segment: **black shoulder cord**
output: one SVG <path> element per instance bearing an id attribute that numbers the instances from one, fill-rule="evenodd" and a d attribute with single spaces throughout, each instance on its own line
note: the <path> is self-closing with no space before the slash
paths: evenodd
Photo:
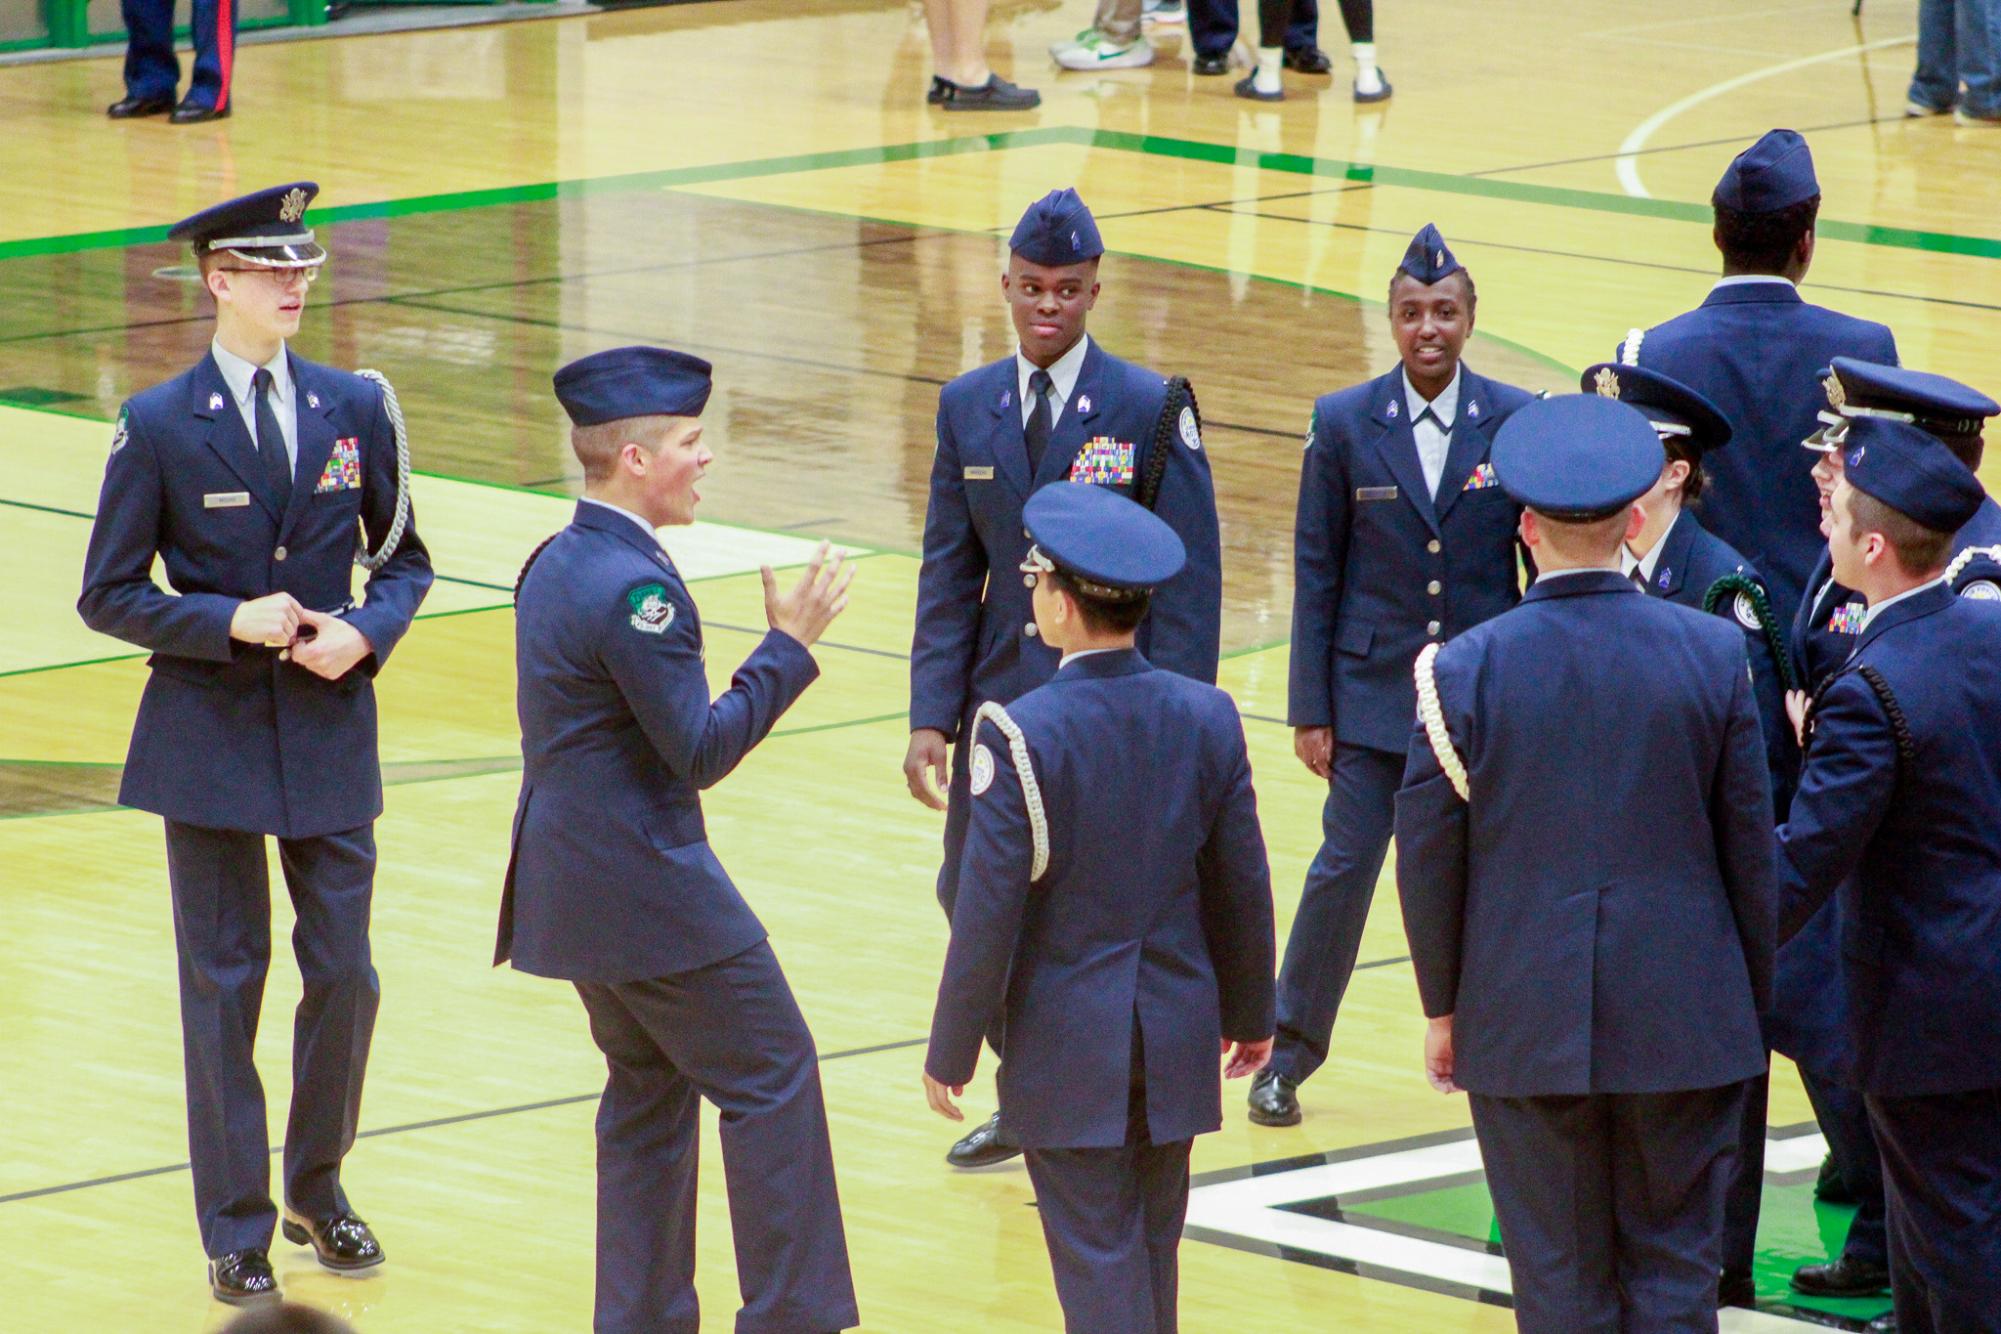
<path id="1" fill-rule="evenodd" d="M 1877 668 L 1869 664 L 1861 664 L 1854 669 L 1876 695 L 1889 721 L 1901 768 L 1915 764 L 1915 744 L 1910 732 L 1908 721 L 1887 680 Z M 1815 735 L 1815 719 L 1823 697 L 1841 674 L 1835 673 L 1826 678 L 1814 692 L 1807 709 L 1804 741 L 1802 747 L 1802 766 L 1809 755 Z"/>
<path id="2" fill-rule="evenodd" d="M 1194 412 L 1198 435 L 1200 430 L 1200 414 L 1190 380 L 1183 376 L 1173 376 L 1166 383 L 1166 395 L 1156 426 L 1142 477 L 1134 493 L 1135 500 L 1149 510 L 1155 510 L 1170 452 L 1178 438 L 1180 413 L 1185 409 Z"/>
<path id="3" fill-rule="evenodd" d="M 519 572 L 514 584 L 513 595 L 514 601 L 518 604 L 522 587 L 531 569 L 548 545 L 560 534 L 560 529 L 558 533 L 553 533 L 541 541 L 529 554 Z"/>

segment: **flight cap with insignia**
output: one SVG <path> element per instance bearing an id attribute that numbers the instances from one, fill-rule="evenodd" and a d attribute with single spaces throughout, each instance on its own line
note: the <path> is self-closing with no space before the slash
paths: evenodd
<path id="1" fill-rule="evenodd" d="M 247 263 L 268 268 L 315 268 L 325 262 L 327 252 L 315 242 L 314 233 L 302 223 L 305 211 L 319 190 L 314 182 L 300 182 L 266 189 L 212 206 L 172 226 L 168 239 L 191 243 L 198 256 L 224 250 Z"/>
<path id="2" fill-rule="evenodd" d="M 1103 256 L 1104 247 L 1092 214 L 1074 189 L 1068 187 L 1052 191 L 1029 207 L 1022 216 L 1009 239 L 1009 249 L 1035 264 L 1054 267 L 1079 263 Z"/>
<path id="3" fill-rule="evenodd" d="M 1463 271 L 1464 267 L 1452 253 L 1435 225 L 1427 223 L 1412 239 L 1398 268 L 1399 272 L 1410 276 L 1420 283 L 1431 285 L 1441 281 L 1453 273 Z"/>
<path id="4" fill-rule="evenodd" d="M 658 347 L 628 346 L 590 354 L 561 368 L 553 377 L 555 394 L 575 426 L 588 426 L 635 417 L 656 415 L 696 417 L 702 412 L 711 393 L 711 363 L 693 355 Z"/>
<path id="5" fill-rule="evenodd" d="M 1532 401 L 1511 414 L 1496 435 L 1490 457 L 1499 483 L 1509 497 L 1544 516 L 1562 522 L 1590 522 L 1616 514 L 1651 489 L 1662 472 L 1662 445 L 1646 415 L 1630 405 L 1595 393 L 1556 396 Z"/>
<path id="6" fill-rule="evenodd" d="M 1790 129 L 1773 129 L 1735 157 L 1727 167 L 1714 191 L 1714 202 L 1739 213 L 1774 213 L 1813 198 L 1821 194 L 1809 148 L 1803 136 Z"/>
<path id="7" fill-rule="evenodd" d="M 1885 418 L 1865 417 L 1852 421 L 1843 444 L 1846 482 L 1924 527 L 1938 533 L 1955 533 L 1973 518 L 1987 495 L 1977 477 L 1937 438 L 1911 424 Z"/>
<path id="8" fill-rule="evenodd" d="M 1065 482 L 1047 484 L 1032 496 L 1023 509 L 1024 525 L 1033 544 L 1020 569 L 1029 574 L 1051 570 L 1060 572 L 1087 595 L 1122 602 L 1143 596 L 1178 574 L 1187 558 L 1183 541 L 1167 523 L 1140 504 L 1109 488 Z"/>
<path id="9" fill-rule="evenodd" d="M 1595 393 L 1633 406 L 1646 415 L 1659 435 L 1681 438 L 1697 455 L 1724 446 L 1733 435 L 1730 423 L 1708 398 L 1683 383 L 1657 371 L 1615 363 L 1601 363 L 1583 370 L 1580 387 L 1587 393 Z"/>

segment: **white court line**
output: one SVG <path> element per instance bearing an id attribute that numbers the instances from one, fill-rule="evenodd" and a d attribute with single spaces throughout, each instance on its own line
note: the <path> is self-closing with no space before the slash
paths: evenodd
<path id="1" fill-rule="evenodd" d="M 1915 44 L 1915 35 L 1883 39 L 1800 58 L 1751 71 L 1702 89 L 1667 106 L 1637 125 L 1621 144 L 1615 165 L 1619 183 L 1628 195 L 1639 198 L 1652 197 L 1640 177 L 1635 156 L 1661 127 L 1694 107 L 1753 83 L 1797 70 L 1889 47 Z"/>

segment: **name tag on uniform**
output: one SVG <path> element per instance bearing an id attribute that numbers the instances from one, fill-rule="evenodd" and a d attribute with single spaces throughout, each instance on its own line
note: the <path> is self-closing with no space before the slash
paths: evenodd
<path id="1" fill-rule="evenodd" d="M 244 507 L 250 503 L 249 492 L 204 493 L 204 507 L 208 509 Z"/>
<path id="2" fill-rule="evenodd" d="M 982 481 L 993 480 L 995 475 L 995 469 L 991 466 L 966 466 L 963 471 L 963 479 L 969 481 Z"/>
<path id="3" fill-rule="evenodd" d="M 1359 502 L 1389 500 L 1394 500 L 1399 496 L 1398 486 L 1357 487 L 1354 498 Z"/>

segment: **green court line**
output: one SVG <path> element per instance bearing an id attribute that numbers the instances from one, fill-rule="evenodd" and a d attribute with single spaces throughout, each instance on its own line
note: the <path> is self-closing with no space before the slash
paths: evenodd
<path id="1" fill-rule="evenodd" d="M 1251 149 L 1224 144 L 1077 126 L 1047 126 L 1026 130 L 790 155 L 605 176 L 454 192 L 317 209 L 309 221 L 321 225 L 649 190 L 1050 145 L 1069 145 L 1135 153 L 1371 186 L 1387 186 L 1710 226 L 1712 215 L 1707 203 L 1634 197 L 1622 194 Z M 1818 225 L 1821 237 L 1865 245 L 1992 259 L 2001 258 L 2001 239 L 1824 219 Z M 160 243 L 166 239 L 167 227 L 156 225 L 0 242 L 0 260 Z"/>

